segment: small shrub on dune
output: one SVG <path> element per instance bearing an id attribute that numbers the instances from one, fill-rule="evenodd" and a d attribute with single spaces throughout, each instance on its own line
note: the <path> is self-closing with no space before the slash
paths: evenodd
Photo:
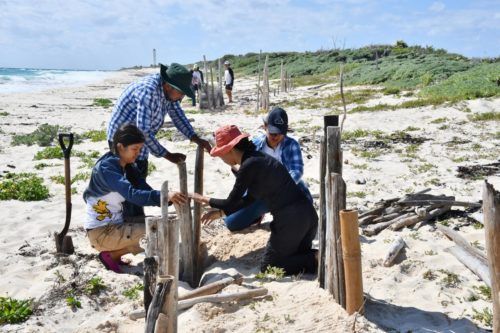
<path id="1" fill-rule="evenodd" d="M 32 201 L 38 201 L 46 199 L 49 197 L 49 190 L 43 183 L 43 179 L 32 173 L 21 173 L 17 174 L 13 173 L 8 173 L 0 183 L 0 200 L 9 200 Z"/>
<path id="2" fill-rule="evenodd" d="M 59 132 L 66 131 L 69 129 L 67 128 L 56 125 L 42 124 L 34 131 L 28 134 L 24 134 L 14 135 L 12 138 L 12 145 L 16 146 L 19 145 L 26 145 L 30 146 L 36 144 L 42 147 L 46 147 L 52 144 L 56 138 Z"/>
<path id="3" fill-rule="evenodd" d="M 110 99 L 102 98 L 95 98 L 93 102 L 93 106 L 97 106 L 105 108 L 108 108 L 112 106 L 113 104 L 113 103 Z"/>
<path id="4" fill-rule="evenodd" d="M 29 318 L 32 313 L 32 300 L 18 300 L 8 297 L 0 297 L 0 324 L 13 324 L 20 323 L 25 321 Z"/>
<path id="5" fill-rule="evenodd" d="M 96 142 L 105 141 L 107 138 L 106 130 L 90 130 L 80 135 L 82 139 L 90 139 L 92 143 L 93 142 Z"/>

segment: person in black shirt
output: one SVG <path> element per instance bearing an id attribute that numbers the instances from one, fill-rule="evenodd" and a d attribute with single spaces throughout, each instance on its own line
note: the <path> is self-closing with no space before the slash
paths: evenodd
<path id="1" fill-rule="evenodd" d="M 191 194 L 191 198 L 197 202 L 209 205 L 220 210 L 221 214 L 230 214 L 246 206 L 256 199 L 263 201 L 267 206 L 273 216 L 273 220 L 270 225 L 271 233 L 264 255 L 261 262 L 260 270 L 265 271 L 268 266 L 282 267 L 287 274 L 296 274 L 304 271 L 312 273 L 316 271 L 315 252 L 311 249 L 312 241 L 316 235 L 318 223 L 318 216 L 312 204 L 301 189 L 293 180 L 285 167 L 275 159 L 268 155 L 256 151 L 253 143 L 248 140 L 248 134 L 242 134 L 236 126 L 230 125 L 219 128 L 215 133 L 216 145 L 210 152 L 211 156 L 220 158 L 227 164 L 241 166 L 236 173 L 236 180 L 232 190 L 226 199 L 209 198 L 196 193 Z M 207 224 L 216 218 L 215 214 L 207 213 L 202 218 L 202 223 Z M 246 191 L 247 195 L 243 196 Z"/>

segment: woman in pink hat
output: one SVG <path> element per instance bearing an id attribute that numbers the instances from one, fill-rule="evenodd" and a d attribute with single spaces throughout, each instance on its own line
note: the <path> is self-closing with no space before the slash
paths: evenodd
<path id="1" fill-rule="evenodd" d="M 255 150 L 255 145 L 248 138 L 248 134 L 241 133 L 235 125 L 228 125 L 220 128 L 215 133 L 216 146 L 210 152 L 211 156 L 220 158 L 229 166 L 240 165 L 239 169 L 236 173 L 236 181 L 231 192 L 226 199 L 209 198 L 196 193 L 191 195 L 192 199 L 220 210 L 219 217 L 212 214 L 205 214 L 202 218 L 202 222 L 206 224 L 225 214 L 230 214 L 248 205 L 254 200 L 260 200 L 264 202 L 273 216 L 271 224 L 271 234 L 261 264 L 260 270 L 265 271 L 268 266 L 282 267 L 287 274 L 296 274 L 304 271 L 313 273 L 316 269 L 315 251 L 311 250 L 313 240 L 316 234 L 318 222 L 318 216 L 312 204 L 305 194 L 293 180 L 285 167 L 275 159 L 270 156 Z M 247 195 L 243 196 L 246 191 Z"/>

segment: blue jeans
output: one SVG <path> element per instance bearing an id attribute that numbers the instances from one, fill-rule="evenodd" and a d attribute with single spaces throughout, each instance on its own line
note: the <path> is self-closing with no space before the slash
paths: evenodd
<path id="1" fill-rule="evenodd" d="M 248 227 L 252 224 L 265 213 L 270 212 L 266 205 L 261 201 L 257 200 L 248 206 L 237 211 L 232 214 L 225 217 L 224 220 L 227 227 L 230 231 L 238 231 L 244 229 Z"/>

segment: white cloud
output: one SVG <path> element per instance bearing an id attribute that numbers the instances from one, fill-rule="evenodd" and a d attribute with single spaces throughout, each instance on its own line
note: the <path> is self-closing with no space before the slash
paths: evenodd
<path id="1" fill-rule="evenodd" d="M 444 3 L 440 2 L 433 2 L 429 8 L 430 11 L 435 12 L 442 12 L 445 8 L 446 7 Z"/>

